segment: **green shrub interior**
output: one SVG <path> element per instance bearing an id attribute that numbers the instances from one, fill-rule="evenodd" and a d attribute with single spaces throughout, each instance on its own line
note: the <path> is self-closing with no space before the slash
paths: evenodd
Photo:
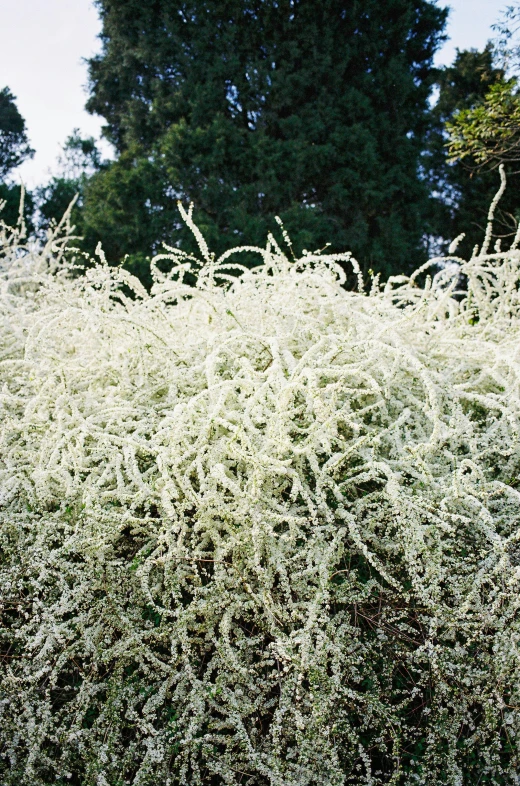
<path id="1" fill-rule="evenodd" d="M 218 260 L 210 254 L 189 213 L 183 216 L 200 241 L 200 261 L 171 248 L 151 264 L 155 284 L 150 295 L 123 269 L 100 264 L 76 277 L 58 229 L 41 249 L 4 228 L 0 304 L 0 781 L 7 786 L 160 784 L 285 786 L 407 784 L 514 784 L 518 770 L 519 736 L 520 539 L 518 490 L 520 377 L 519 250 L 490 250 L 490 228 L 481 250 L 468 262 L 454 256 L 407 276 L 351 293 L 342 286 L 350 256 L 307 253 L 298 261 L 270 236 L 257 268 L 239 270 L 237 251 Z"/>

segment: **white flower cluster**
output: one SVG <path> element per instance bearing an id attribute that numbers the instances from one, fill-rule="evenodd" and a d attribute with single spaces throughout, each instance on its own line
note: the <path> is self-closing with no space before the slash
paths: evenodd
<path id="1" fill-rule="evenodd" d="M 199 242 L 200 261 L 171 247 L 151 263 L 155 283 L 150 294 L 123 269 L 100 263 L 78 276 L 56 231 L 41 249 L 4 230 L 0 271 L 0 782 L 6 786 L 153 786 L 333 786 L 514 784 L 520 768 L 520 256 L 516 241 L 508 251 L 490 250 L 491 223 L 482 248 L 468 261 L 450 258 L 364 291 L 358 267 L 349 255 L 306 253 L 297 261 L 270 237 L 256 268 L 239 268 L 236 249 L 215 260 L 193 222 L 191 212 L 183 215 Z M 359 273 L 358 292 L 343 287 L 347 263 Z"/>

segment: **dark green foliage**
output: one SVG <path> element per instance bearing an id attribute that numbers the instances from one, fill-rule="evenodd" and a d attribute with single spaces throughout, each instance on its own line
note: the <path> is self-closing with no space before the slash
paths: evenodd
<path id="1" fill-rule="evenodd" d="M 76 199 L 72 214 L 72 222 L 75 227 L 76 234 L 83 234 L 85 230 L 83 215 L 83 206 L 86 186 L 89 179 L 101 166 L 101 157 L 94 138 L 82 139 L 78 128 L 67 138 L 63 148 L 63 152 L 59 159 L 60 169 L 59 175 L 53 176 L 47 184 L 37 189 L 36 193 L 39 215 L 39 230 L 45 230 L 54 222 L 59 221 L 73 200 Z"/>
<path id="2" fill-rule="evenodd" d="M 10 184 L 0 181 L 0 203 L 5 203 L 0 213 L 0 221 L 11 227 L 15 227 L 19 221 L 22 192 L 22 186 L 15 184 Z M 24 196 L 23 209 L 23 216 L 27 231 L 30 232 L 34 229 L 33 219 L 34 209 L 34 200 L 31 193 L 26 192 Z"/>
<path id="3" fill-rule="evenodd" d="M 27 157 L 31 157 L 34 152 L 30 147 L 26 133 L 25 122 L 18 110 L 15 103 L 15 97 L 6 86 L 0 92 L 0 179 L 4 179 L 7 174 L 22 163 Z"/>
<path id="4" fill-rule="evenodd" d="M 100 240 L 109 262 L 117 263 L 125 259 L 125 267 L 140 278 L 145 284 L 151 285 L 148 256 L 160 250 L 160 239 L 170 237 L 165 231 L 165 225 L 172 235 L 180 220 L 175 199 L 163 199 L 164 186 L 160 179 L 161 174 L 146 158 L 134 158 L 128 150 L 116 161 L 102 169 L 89 180 L 85 203 L 85 247 L 91 252 Z"/>
<path id="5" fill-rule="evenodd" d="M 426 0 L 357 1 L 326 0 L 318 4 L 309 0 L 227 0 L 217 3 L 198 0 L 188 3 L 165 0 L 143 3 L 132 0 L 98 0 L 103 26 L 103 53 L 90 61 L 90 110 L 107 118 L 106 133 L 121 157 L 94 178 L 85 199 L 85 220 L 89 231 L 103 241 L 109 260 L 118 262 L 124 252 L 144 256 L 153 253 L 163 241 L 177 240 L 176 198 L 195 202 L 198 224 L 217 253 L 242 242 L 263 244 L 276 214 L 281 216 L 299 252 L 331 244 L 334 250 L 352 249 L 365 267 L 390 272 L 415 266 L 420 256 L 424 224 L 428 209 L 428 189 L 418 170 L 429 124 L 428 99 L 434 76 L 431 61 L 442 35 L 446 12 Z"/>
<path id="6" fill-rule="evenodd" d="M 50 181 L 45 185 L 37 189 L 37 196 L 39 208 L 39 223 L 40 229 L 46 229 L 54 222 L 59 221 L 71 203 L 82 190 L 82 183 L 73 179 L 62 177 L 52 177 Z M 81 232 L 82 226 L 82 218 L 81 205 L 76 204 L 73 209 L 72 223 L 76 227 L 75 231 Z"/>
<path id="7" fill-rule="evenodd" d="M 457 111 L 471 108 L 483 100 L 490 87 L 503 77 L 503 71 L 493 65 L 493 48 L 489 45 L 481 52 L 476 50 L 458 51 L 453 65 L 441 70 L 438 77 L 439 99 L 433 110 L 435 127 L 430 137 L 428 156 L 431 188 L 434 194 L 431 236 L 438 240 L 443 239 L 441 246 L 445 252 L 448 243 L 464 231 L 467 235 L 459 247 L 460 255 L 468 257 L 475 245 L 482 242 L 489 206 L 499 186 L 499 178 L 496 171 L 477 170 L 471 160 L 448 164 L 446 124 Z M 508 177 L 508 187 L 499 207 L 497 215 L 497 235 L 508 235 L 515 232 L 514 217 L 520 203 L 520 178 L 510 170 Z"/>
<path id="8" fill-rule="evenodd" d="M 95 141 L 92 137 L 84 139 L 80 136 L 79 129 L 75 129 L 63 146 L 62 155 L 58 158 L 59 168 L 58 173 L 45 184 L 35 190 L 35 197 L 37 205 L 37 230 L 40 237 L 45 236 L 47 230 L 60 221 L 73 202 L 70 218 L 73 233 L 72 248 L 81 250 L 87 257 L 94 258 L 98 239 L 93 236 L 85 222 L 85 194 L 95 173 L 103 166 L 100 154 Z"/>
<path id="9" fill-rule="evenodd" d="M 26 133 L 25 122 L 18 110 L 15 103 L 15 98 L 9 89 L 6 87 L 0 91 L 0 202 L 3 206 L 0 212 L 0 221 L 12 227 L 16 226 L 19 220 L 22 192 L 21 185 L 5 181 L 6 176 L 27 158 L 32 156 L 34 152 L 29 145 Z M 33 229 L 32 217 L 34 210 L 34 201 L 31 195 L 26 192 L 23 205 L 23 216 L 28 232 Z"/>

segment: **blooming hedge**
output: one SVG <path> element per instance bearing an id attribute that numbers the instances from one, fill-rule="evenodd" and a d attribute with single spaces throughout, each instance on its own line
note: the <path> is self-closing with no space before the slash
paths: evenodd
<path id="1" fill-rule="evenodd" d="M 237 250 L 215 260 L 189 214 L 180 209 L 199 242 L 200 260 L 169 247 L 151 263 L 154 285 L 150 294 L 123 269 L 100 263 L 78 276 L 58 227 L 44 247 L 25 242 L 18 231 L 3 230 L 0 288 L 0 782 L 6 786 L 232 785 L 281 786 L 516 784 L 520 747 L 520 477 L 520 235 L 507 251 L 490 250 L 491 222 L 482 247 L 468 262 L 454 255 L 382 285 L 374 277 L 366 290 L 351 255 L 307 253 L 295 260 L 286 233 L 281 246 L 271 236 L 254 269 L 240 268 Z M 349 263 L 359 277 L 357 293 L 343 287 Z"/>

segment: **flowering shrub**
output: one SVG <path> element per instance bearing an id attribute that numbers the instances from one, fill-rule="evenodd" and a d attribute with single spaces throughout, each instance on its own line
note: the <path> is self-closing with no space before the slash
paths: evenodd
<path id="1" fill-rule="evenodd" d="M 58 227 L 44 248 L 35 248 L 4 228 L 0 283 L 0 601 L 0 781 L 7 786 L 160 784 L 282 786 L 409 784 L 516 784 L 520 736 L 520 529 L 519 525 L 520 405 L 520 234 L 508 251 L 490 250 L 491 222 L 482 247 L 468 262 L 455 256 L 390 282 L 353 293 L 342 287 L 348 256 L 307 253 L 297 261 L 270 237 L 258 268 L 240 270 L 236 249 L 215 260 L 191 218 L 180 209 L 199 242 L 201 261 L 170 247 L 151 263 L 155 283 L 150 295 L 123 269 L 101 263 L 76 277 Z"/>

